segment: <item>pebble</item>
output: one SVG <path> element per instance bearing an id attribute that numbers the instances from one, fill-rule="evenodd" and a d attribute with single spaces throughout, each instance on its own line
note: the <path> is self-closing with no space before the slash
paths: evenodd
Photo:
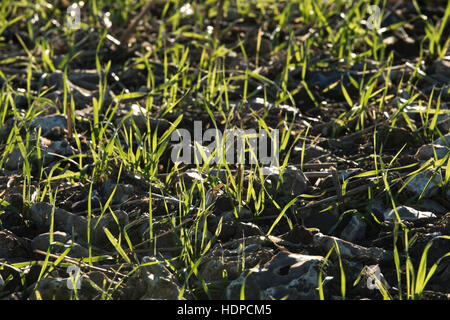
<path id="1" fill-rule="evenodd" d="M 142 259 L 142 264 L 149 263 L 154 263 L 149 265 L 140 267 L 141 276 L 145 281 L 147 288 L 145 295 L 140 299 L 162 299 L 177 300 L 180 294 L 181 289 L 172 273 L 163 264 L 163 262 L 159 262 L 156 258 L 147 256 Z"/>
<path id="2" fill-rule="evenodd" d="M 20 170 L 23 164 L 23 158 L 21 152 L 19 148 L 14 148 L 10 154 L 9 154 L 5 163 L 5 169 L 10 170 Z"/>
<path id="3" fill-rule="evenodd" d="M 51 234 L 49 231 L 48 233 L 44 233 L 39 235 L 32 239 L 31 246 L 33 250 L 40 250 L 46 252 L 50 244 L 50 240 Z M 70 235 L 64 232 L 59 231 L 55 231 L 54 233 L 53 231 L 53 242 L 59 242 L 64 244 L 65 243 L 70 239 Z"/>
<path id="4" fill-rule="evenodd" d="M 432 142 L 434 143 L 432 144 L 443 146 L 450 146 L 450 133 L 448 133 L 442 137 L 445 139 L 442 139 L 441 137 Z"/>
<path id="5" fill-rule="evenodd" d="M 256 300 L 261 300 L 280 299 L 286 297 L 293 300 L 307 300 L 316 299 L 318 294 L 317 289 L 317 280 L 324 258 L 320 256 L 297 254 L 283 251 L 277 254 L 269 262 L 262 266 L 248 270 L 242 273 L 239 278 L 231 282 L 226 289 L 226 296 L 228 300 L 233 300 L 240 296 L 241 289 L 245 282 L 245 299 Z"/>
<path id="6" fill-rule="evenodd" d="M 357 215 L 353 215 L 351 219 L 348 223 L 347 225 L 341 233 L 341 237 L 342 239 L 350 242 L 355 242 L 353 241 L 364 239 L 366 230 L 366 225 L 364 221 Z"/>
<path id="7" fill-rule="evenodd" d="M 396 208 L 399 216 L 401 220 L 412 221 L 416 221 L 421 219 L 425 219 L 436 218 L 436 216 L 434 213 L 427 211 L 420 211 L 410 207 L 406 206 L 400 206 Z M 385 211 L 384 216 L 385 220 L 389 220 L 394 221 L 396 220 L 396 215 L 394 209 L 393 209 L 389 211 Z"/>
<path id="8" fill-rule="evenodd" d="M 422 145 L 418 150 L 415 157 L 420 160 L 427 160 L 435 157 L 435 152 L 437 159 L 441 159 L 445 157 L 450 151 L 450 134 L 448 134 L 443 137 L 445 139 L 439 138 L 437 139 L 430 144 Z"/>
<path id="9" fill-rule="evenodd" d="M 64 249 L 65 250 L 70 247 L 71 249 L 68 254 L 69 257 L 78 259 L 79 258 L 85 258 L 89 256 L 89 250 L 81 245 L 75 242 L 72 242 L 72 240 L 70 240 L 65 244 Z"/>
<path id="10" fill-rule="evenodd" d="M 74 290 L 73 288 L 74 284 L 70 276 L 66 278 L 60 277 L 49 278 L 51 277 L 43 278 L 37 283 L 31 285 L 27 290 L 32 291 L 29 298 L 31 300 L 37 300 L 38 298 L 44 300 L 70 300 Z M 77 288 L 77 295 L 80 300 L 92 300 L 101 296 L 101 291 L 91 284 L 91 281 L 96 282 L 90 279 L 90 277 L 93 272 L 86 274 L 80 270 L 79 281 L 79 288 Z M 96 285 L 101 288 L 105 284 L 101 283 Z M 75 269 L 73 273 L 71 277 L 75 277 Z M 40 298 L 36 293 L 37 290 L 39 292 Z M 99 277 L 92 276 L 94 279 Z M 109 285 L 107 281 L 106 283 L 107 287 Z M 36 286 L 36 290 L 32 289 Z M 105 275 L 103 278 L 107 278 Z"/>
<path id="11" fill-rule="evenodd" d="M 115 187 L 115 192 L 111 202 L 113 204 L 117 204 L 125 202 L 134 192 L 134 188 L 132 185 L 128 184 L 117 184 L 113 182 L 109 181 L 108 181 L 103 184 L 101 191 L 101 196 L 105 203 L 107 201 L 114 190 Z"/>
<path id="12" fill-rule="evenodd" d="M 333 248 L 334 248 L 336 243 L 339 247 L 341 257 L 345 259 L 357 259 L 359 262 L 361 259 L 376 263 L 385 262 L 392 262 L 394 257 L 393 253 L 384 249 L 376 247 L 371 247 L 367 248 L 338 238 L 337 237 L 325 235 L 319 232 L 313 236 L 313 243 L 320 248 L 326 253 Z"/>
<path id="13" fill-rule="evenodd" d="M 21 238 L 20 238 L 11 232 L 7 230 L 2 230 L 0 233 L 0 258 L 20 258 L 27 257 L 28 255 L 26 248 Z"/>
<path id="14" fill-rule="evenodd" d="M 63 231 L 68 233 L 72 233 L 72 227 L 77 236 L 83 241 L 87 241 L 87 219 L 81 216 L 76 215 L 59 208 L 54 208 L 54 226 L 55 230 Z M 113 215 L 108 213 L 101 216 L 103 217 L 92 218 L 90 225 L 91 227 L 91 240 L 94 245 L 102 246 L 108 244 L 109 241 L 102 228 L 107 228 L 114 236 L 118 236 L 119 232 L 119 228 Z M 50 224 L 50 219 L 52 212 L 52 208 L 50 204 L 43 202 L 36 203 L 30 208 L 32 220 L 38 225 L 44 225 L 48 227 Z M 120 227 L 124 227 L 129 221 L 128 216 L 124 211 L 118 210 L 114 212 Z"/>
<path id="15" fill-rule="evenodd" d="M 47 300 L 70 300 L 71 291 L 68 287 L 67 279 L 62 278 L 58 277 L 56 278 L 45 278 L 41 279 L 37 285 L 36 289 L 31 294 L 29 298 L 31 300 L 40 300 L 38 299 Z"/>
<path id="16" fill-rule="evenodd" d="M 310 213 L 303 218 L 303 223 L 305 227 L 312 228 L 317 228 L 323 233 L 329 233 L 330 229 L 339 221 L 339 216 L 337 212 L 333 210 L 329 210 L 322 212 L 319 210 L 311 209 Z"/>
<path id="17" fill-rule="evenodd" d="M 279 189 L 289 194 L 289 195 L 298 196 L 309 191 L 311 187 L 311 185 L 308 179 L 302 171 L 294 166 L 289 165 L 285 167 L 285 168 L 282 174 L 283 180 L 280 184 Z M 274 189 L 277 186 L 279 177 L 279 171 L 278 167 L 263 167 L 263 175 L 265 176 L 265 180 L 271 184 Z"/>
<path id="18" fill-rule="evenodd" d="M 245 208 L 241 208 L 241 210 L 237 212 L 238 219 L 250 219 L 254 216 L 253 215 L 250 210 L 249 210 Z M 236 220 L 236 217 L 233 209 L 222 214 L 224 222 L 225 221 L 229 221 Z"/>
<path id="19" fill-rule="evenodd" d="M 323 148 L 319 146 L 315 145 L 306 144 L 305 147 L 303 158 L 304 163 L 326 156 L 330 154 L 330 152 Z M 300 160 L 301 156 L 301 153 L 303 148 L 302 145 L 298 145 L 296 146 L 295 146 L 293 151 L 294 151 L 293 157 L 299 158 Z"/>
<path id="20" fill-rule="evenodd" d="M 132 126 L 133 121 L 141 132 L 142 133 L 147 132 L 147 114 L 146 109 L 139 106 L 135 104 L 133 104 L 130 111 L 131 115 L 126 118 L 119 119 L 115 122 L 118 124 L 123 120 L 123 124 L 126 128 Z M 166 120 L 162 119 L 149 119 L 149 121 L 152 132 L 158 127 L 159 130 L 164 131 L 170 127 L 170 123 Z"/>
<path id="21" fill-rule="evenodd" d="M 264 264 L 270 260 L 273 256 L 274 249 L 268 247 L 264 245 L 265 237 L 259 236 L 250 236 L 245 239 L 245 243 L 243 243 L 242 239 L 235 239 L 222 244 L 217 244 L 205 255 L 199 268 L 199 272 L 202 278 L 206 281 L 221 281 L 225 277 L 230 280 L 235 280 L 242 274 L 242 265 L 246 268 L 253 268 L 260 264 Z"/>
<path id="22" fill-rule="evenodd" d="M 419 206 L 425 210 L 430 211 L 436 214 L 436 215 L 441 216 L 447 213 L 448 211 L 447 209 L 438 202 L 431 199 L 426 199 L 426 200 L 421 202 Z"/>
<path id="23" fill-rule="evenodd" d="M 66 139 L 58 141 L 53 141 L 50 145 L 46 151 L 47 155 L 45 156 L 50 157 L 52 161 L 55 157 L 56 158 L 52 153 L 55 154 L 63 156 L 69 156 L 74 155 L 76 151 L 70 144 Z M 61 159 L 60 157 L 56 157 L 58 158 Z"/>
<path id="24" fill-rule="evenodd" d="M 440 183 L 439 175 L 437 174 L 432 178 L 429 184 L 428 183 L 433 173 L 429 170 L 418 173 L 412 180 L 407 184 L 405 188 L 415 196 L 418 197 L 423 193 L 422 198 L 429 198 L 435 196 L 438 192 L 438 187 Z M 424 190 L 426 186 L 426 190 Z"/>
<path id="25" fill-rule="evenodd" d="M 435 153 L 437 159 L 441 159 L 445 157 L 450 151 L 450 148 L 444 146 L 433 144 L 428 144 L 420 147 L 415 155 L 416 158 L 420 160 L 425 160 L 425 161 L 431 158 L 435 158 Z"/>
<path id="26" fill-rule="evenodd" d="M 53 128 L 57 127 L 61 127 L 65 129 L 67 128 L 67 119 L 65 115 L 59 114 L 55 114 L 57 115 L 39 116 L 34 118 L 31 123 L 31 128 L 41 128 L 41 136 L 45 136 L 50 133 Z"/>

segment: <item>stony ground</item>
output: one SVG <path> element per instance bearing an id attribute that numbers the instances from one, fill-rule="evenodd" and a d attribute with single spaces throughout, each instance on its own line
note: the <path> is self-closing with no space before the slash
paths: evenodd
<path id="1" fill-rule="evenodd" d="M 103 2 L 97 9 L 87 5 L 81 8 L 81 29 L 65 29 L 66 0 L 50 6 L 16 5 L 2 10 L 6 23 L 0 29 L 0 299 L 284 299 L 373 299 L 392 298 L 450 299 L 450 258 L 442 257 L 450 252 L 449 111 L 450 58 L 448 49 L 449 23 L 442 23 L 447 1 L 426 2 L 387 1 L 380 32 L 367 30 L 365 1 L 271 2 L 252 1 L 238 6 L 234 1 L 191 3 L 157 1 L 146 10 L 136 1 Z M 280 129 L 280 166 L 225 165 L 198 166 L 174 164 L 171 157 L 176 142 L 170 140 L 170 133 L 184 128 L 194 135 L 194 121 L 201 121 L 202 129 Z M 441 40 L 432 42 L 428 23 L 441 29 Z"/>

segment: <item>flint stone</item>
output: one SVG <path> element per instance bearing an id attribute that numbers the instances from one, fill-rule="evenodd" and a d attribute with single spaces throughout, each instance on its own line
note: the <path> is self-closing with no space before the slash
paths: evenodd
<path id="1" fill-rule="evenodd" d="M 289 194 L 290 195 L 298 196 L 309 191 L 311 185 L 308 179 L 302 171 L 294 166 L 289 165 L 285 167 L 285 168 L 282 174 L 283 181 L 280 184 L 280 189 Z M 279 169 L 273 166 L 271 167 L 263 167 L 263 174 L 270 183 L 274 188 L 278 184 L 279 176 Z"/>
<path id="2" fill-rule="evenodd" d="M 320 146 L 307 144 L 306 143 L 303 157 L 303 161 L 306 162 L 326 156 L 330 154 L 330 152 Z M 303 147 L 299 145 L 295 147 L 294 148 L 294 152 L 298 153 L 298 156 L 301 157 L 302 147 L 303 149 Z"/>
<path id="3" fill-rule="evenodd" d="M 428 183 L 431 177 L 432 173 L 430 170 L 418 173 L 406 186 L 405 188 L 416 196 L 420 196 L 423 192 L 423 198 L 428 198 L 432 197 L 436 195 L 438 191 L 438 186 L 440 182 L 437 174 L 433 176 L 429 184 Z M 426 188 L 424 192 L 422 191 Z"/>
<path id="4" fill-rule="evenodd" d="M 10 231 L 6 230 L 2 230 L 0 233 L 0 258 L 13 258 L 20 257 L 20 258 L 28 256 L 26 248 L 23 243 L 22 239 L 18 237 Z"/>
<path id="5" fill-rule="evenodd" d="M 400 206 L 396 208 L 399 216 L 401 220 L 412 221 L 416 221 L 421 219 L 425 219 L 436 218 L 436 216 L 434 213 L 427 211 L 420 211 L 410 207 L 406 206 Z M 395 221 L 396 219 L 396 215 L 394 209 L 385 212 L 384 215 L 385 220 L 390 220 Z"/>
<path id="6" fill-rule="evenodd" d="M 66 139 L 58 141 L 53 141 L 47 150 L 46 149 L 47 153 L 52 153 L 64 156 L 69 156 L 74 154 L 76 150 L 72 147 Z M 49 154 L 49 156 L 53 156 L 51 155 Z"/>
<path id="7" fill-rule="evenodd" d="M 140 267 L 141 276 L 145 281 L 147 287 L 146 294 L 140 299 L 165 299 L 174 300 L 178 299 L 181 290 L 175 278 L 171 272 L 164 266 L 162 262 L 158 262 L 155 257 L 149 257 L 147 256 L 142 259 L 142 264 L 154 262 L 150 265 Z"/>
<path id="8" fill-rule="evenodd" d="M 131 115 L 129 117 L 123 118 L 123 124 L 126 128 L 132 126 L 133 121 L 141 132 L 147 132 L 147 120 L 148 116 L 145 108 L 143 108 L 135 104 L 133 104 L 130 111 Z M 167 120 L 161 119 L 149 119 L 150 127 L 154 130 L 157 128 L 162 131 L 169 130 L 170 124 Z M 121 119 L 116 121 L 116 124 L 119 124 Z"/>
<path id="9" fill-rule="evenodd" d="M 436 154 L 437 159 L 441 159 L 445 157 L 450 151 L 450 148 L 443 146 L 435 144 L 428 144 L 420 147 L 417 152 L 415 156 L 417 159 L 422 160 L 427 160 L 435 157 L 435 152 Z"/>
<path id="10" fill-rule="evenodd" d="M 329 252 L 333 248 L 335 247 L 335 242 L 339 246 L 340 254 L 342 258 L 351 260 L 355 259 L 362 260 L 360 259 L 366 260 L 377 263 L 387 262 L 391 262 L 394 258 L 393 252 L 376 247 L 371 247 L 367 248 L 338 238 L 337 237 L 325 235 L 319 232 L 313 236 L 313 243 L 320 248 L 325 252 Z"/>
<path id="11" fill-rule="evenodd" d="M 438 202 L 431 199 L 426 199 L 428 200 L 423 201 L 420 203 L 420 207 L 425 210 L 430 211 L 434 213 L 439 216 L 445 215 L 448 211 L 447 209 Z"/>
<path id="12" fill-rule="evenodd" d="M 32 240 L 31 245 L 32 249 L 35 250 L 47 251 L 48 248 L 50 244 L 50 233 L 44 233 L 37 236 Z M 55 231 L 54 233 L 53 231 L 53 241 L 56 242 L 65 243 L 70 239 L 70 235 L 64 232 L 59 231 Z"/>
<path id="13" fill-rule="evenodd" d="M 39 116 L 33 119 L 31 123 L 31 128 L 41 128 L 41 135 L 44 136 L 51 132 L 52 129 L 56 127 L 61 127 L 65 129 L 67 129 L 67 119 L 65 115 L 59 114 L 54 115 L 44 116 Z"/>
<path id="14" fill-rule="evenodd" d="M 54 208 L 54 226 L 55 230 L 65 231 L 63 232 L 71 233 L 73 228 L 77 236 L 83 241 L 87 241 L 87 219 L 81 216 L 76 215 L 59 208 Z M 106 235 L 103 230 L 103 228 L 107 228 L 116 237 L 119 233 L 119 228 L 112 214 L 105 214 L 100 218 L 92 218 L 90 225 L 91 231 L 91 237 L 93 245 L 104 245 L 109 243 Z M 32 220 L 38 225 L 50 226 L 52 210 L 52 206 L 47 203 L 41 202 L 35 204 L 30 208 Z M 124 227 L 129 222 L 128 215 L 123 211 L 119 210 L 114 213 L 119 223 L 120 227 Z"/>
<path id="15" fill-rule="evenodd" d="M 341 238 L 344 240 L 351 242 L 358 240 L 364 239 L 366 230 L 366 226 L 365 222 L 361 219 L 361 217 L 354 215 L 348 223 L 347 225 L 341 233 Z"/>
<path id="16" fill-rule="evenodd" d="M 39 295 L 42 300 L 70 300 L 71 291 L 68 287 L 68 283 L 67 279 L 59 278 L 45 278 L 40 280 L 37 286 L 35 292 L 34 290 L 30 296 L 30 300 L 39 300 Z M 38 293 L 37 295 L 36 290 Z"/>
<path id="17" fill-rule="evenodd" d="M 319 210 L 312 209 L 308 216 L 304 216 L 303 221 L 304 225 L 309 228 L 317 228 L 323 233 L 328 233 L 331 229 L 339 220 L 339 215 L 336 211 L 332 210 L 328 210 L 324 212 L 320 212 Z"/>
<path id="18" fill-rule="evenodd" d="M 112 182 L 108 181 L 102 186 L 101 194 L 104 201 L 107 201 L 114 190 L 115 187 L 116 189 L 112 200 L 112 204 L 117 204 L 125 202 L 134 192 L 134 188 L 132 185 L 128 184 L 116 184 Z"/>
<path id="19" fill-rule="evenodd" d="M 74 244 L 72 241 L 73 240 L 69 240 L 64 247 L 63 250 L 65 250 L 70 247 L 72 248 L 68 254 L 71 258 L 84 258 L 89 256 L 89 250 L 81 245 L 75 242 Z"/>
<path id="20" fill-rule="evenodd" d="M 231 280 L 237 279 L 242 274 L 242 267 L 243 263 L 247 268 L 253 268 L 260 264 L 264 264 L 270 260 L 273 256 L 273 249 L 265 246 L 264 247 L 265 237 L 259 236 L 250 236 L 245 238 L 245 245 L 244 247 L 242 239 L 232 240 L 223 244 L 218 244 L 205 255 L 200 266 L 199 271 L 202 277 L 206 281 L 219 281 L 223 280 L 224 275 Z M 242 261 L 243 257 L 245 261 Z"/>
<path id="21" fill-rule="evenodd" d="M 226 290 L 226 297 L 230 300 L 238 299 L 243 285 L 245 282 L 245 299 L 268 300 L 272 298 L 279 299 L 288 296 L 288 299 L 299 300 L 317 298 L 317 280 L 324 258 L 320 256 L 314 256 L 284 252 L 279 252 L 273 259 L 261 267 L 252 269 L 241 274 L 239 278 L 231 282 Z"/>
<path id="22" fill-rule="evenodd" d="M 19 148 L 15 148 L 8 156 L 6 161 L 5 164 L 5 169 L 10 170 L 17 170 L 21 168 L 23 163 L 23 157 Z"/>
<path id="23" fill-rule="evenodd" d="M 37 285 L 36 290 L 32 292 L 30 296 L 30 300 L 37 300 L 38 298 L 36 291 L 38 291 L 40 296 L 43 300 L 70 300 L 73 290 L 70 285 L 74 286 L 70 277 L 65 278 L 59 277 L 54 278 L 45 278 L 41 279 Z M 91 300 L 96 298 L 100 296 L 101 292 L 91 284 L 89 276 L 80 271 L 79 279 L 80 283 L 80 287 L 77 291 L 79 299 L 84 300 Z M 33 290 L 30 288 L 34 288 L 35 284 L 32 284 L 28 290 Z"/>
<path id="24" fill-rule="evenodd" d="M 439 138 L 434 141 L 433 140 L 433 144 L 443 146 L 450 146 L 450 133 L 448 133 L 442 137 L 445 139 Z"/>

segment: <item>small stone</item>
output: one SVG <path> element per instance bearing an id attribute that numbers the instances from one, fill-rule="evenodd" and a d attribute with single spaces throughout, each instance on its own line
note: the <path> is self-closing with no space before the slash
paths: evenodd
<path id="1" fill-rule="evenodd" d="M 40 116 L 39 116 L 33 119 L 31 123 L 31 128 L 41 128 L 41 136 L 45 136 L 50 133 L 53 128 L 57 127 L 61 127 L 65 129 L 67 129 L 67 120 L 66 116 L 61 114 L 56 114 L 58 115 Z"/>
<path id="2" fill-rule="evenodd" d="M 65 250 L 70 247 L 71 249 L 68 254 L 69 257 L 74 258 L 84 258 L 89 256 L 89 250 L 86 248 L 75 242 L 74 244 L 72 241 L 73 240 L 69 240 L 64 247 L 64 251 Z"/>
<path id="3" fill-rule="evenodd" d="M 311 228 L 316 228 L 320 229 L 320 231 L 324 233 L 328 233 L 331 229 L 339 220 L 339 216 L 337 212 L 333 210 L 329 210 L 322 212 L 319 210 L 312 209 L 308 215 L 303 218 L 303 223 L 306 227 Z"/>
<path id="4" fill-rule="evenodd" d="M 376 247 L 370 247 L 368 248 L 354 244 L 350 242 L 340 239 L 336 237 L 325 235 L 321 233 L 316 233 L 313 238 L 313 243 L 320 248 L 326 253 L 330 251 L 337 244 L 339 247 L 341 257 L 345 259 L 355 259 L 359 260 L 364 259 L 373 262 L 377 263 L 384 262 L 390 262 L 393 260 L 394 256 L 392 252 Z"/>
<path id="5" fill-rule="evenodd" d="M 134 192 L 134 188 L 132 185 L 128 184 L 116 184 L 113 182 L 108 181 L 102 185 L 101 195 L 104 201 L 106 202 L 109 198 L 114 190 L 115 188 L 115 192 L 111 203 L 113 204 L 117 204 L 125 202 Z"/>
<path id="6" fill-rule="evenodd" d="M 436 127 L 442 132 L 449 132 L 450 130 L 450 116 L 447 116 L 446 118 L 440 121 L 438 120 L 436 124 Z M 439 116 L 438 117 L 439 119 Z"/>
<path id="7" fill-rule="evenodd" d="M 362 219 L 357 215 L 353 215 L 351 219 L 347 225 L 341 233 L 341 238 L 345 240 L 351 242 L 355 242 L 353 241 L 364 239 L 366 230 L 366 225 Z"/>
<path id="8" fill-rule="evenodd" d="M 450 148 L 436 144 L 428 144 L 420 147 L 417 152 L 415 156 L 417 159 L 422 160 L 428 160 L 432 158 L 434 159 L 435 157 L 435 153 L 437 159 L 441 159 L 445 157 L 450 151 Z"/>
<path id="9" fill-rule="evenodd" d="M 75 150 L 69 143 L 65 138 L 64 140 L 52 142 L 48 149 L 47 148 L 47 153 L 52 153 L 57 154 L 63 156 L 69 156 L 75 154 Z"/>
<path id="10" fill-rule="evenodd" d="M 236 230 L 237 222 L 236 220 L 223 220 L 222 222 L 221 231 L 219 235 L 218 234 L 218 239 L 223 242 L 225 242 L 233 238 L 235 234 Z"/>
<path id="11" fill-rule="evenodd" d="M 120 229 L 125 226 L 129 222 L 127 214 L 124 211 L 118 210 L 114 212 L 115 218 L 112 213 L 105 214 L 101 217 L 95 218 L 92 219 L 90 224 L 91 228 L 91 239 L 93 244 L 101 246 L 110 243 L 102 228 L 107 228 L 114 236 L 118 236 Z M 70 233 L 74 230 L 77 236 L 83 241 L 87 241 L 87 219 L 81 216 L 76 215 L 59 208 L 54 208 L 54 224 L 55 230 L 65 231 L 65 232 Z M 34 204 L 30 209 L 31 213 L 31 217 L 34 222 L 39 225 L 44 225 L 48 227 L 50 224 L 50 219 L 52 212 L 52 206 L 47 203 L 40 202 Z M 116 218 L 119 223 L 119 227 L 116 222 Z"/>
<path id="12" fill-rule="evenodd" d="M 320 146 L 307 144 L 306 143 L 303 158 L 303 162 L 305 163 L 310 161 L 316 159 L 323 157 L 330 154 L 330 152 Z M 295 157 L 295 160 L 300 159 L 301 159 L 302 146 L 300 145 L 294 147 L 294 154 L 291 156 Z"/>
<path id="13" fill-rule="evenodd" d="M 414 141 L 414 137 L 411 131 L 403 128 L 395 127 L 389 127 L 381 127 L 377 133 L 377 142 L 383 144 L 385 148 L 393 148 L 397 149 L 402 147 L 406 144 L 410 145 Z"/>
<path id="14" fill-rule="evenodd" d="M 233 280 L 238 278 L 242 272 L 242 266 L 249 268 L 255 267 L 259 264 L 264 264 L 270 260 L 273 256 L 275 250 L 264 245 L 265 237 L 261 236 L 247 236 L 244 241 L 243 238 L 231 240 L 222 244 L 216 244 L 204 257 L 199 269 L 202 278 L 208 281 L 219 281 L 224 279 Z"/>
<path id="15" fill-rule="evenodd" d="M 429 170 L 418 173 L 415 175 L 411 181 L 407 184 L 405 188 L 414 195 L 418 197 L 423 193 L 422 198 L 428 198 L 432 197 L 436 195 L 438 191 L 438 187 L 440 183 L 439 175 L 436 173 L 431 179 L 432 174 L 433 173 Z M 429 180 L 431 183 L 428 184 Z M 427 189 L 424 191 L 425 187 Z"/>
<path id="16" fill-rule="evenodd" d="M 286 252 L 280 252 L 262 267 L 254 268 L 241 274 L 239 278 L 231 282 L 226 290 L 226 298 L 232 300 L 239 299 L 242 287 L 245 282 L 245 299 L 265 300 L 274 299 L 280 299 L 286 297 L 293 300 L 317 299 L 317 280 L 324 258 L 320 256 L 316 256 L 297 254 Z"/>
<path id="17" fill-rule="evenodd" d="M 40 299 L 45 300 L 70 300 L 71 291 L 67 285 L 67 279 L 57 278 L 45 278 L 40 280 L 36 288 L 30 296 L 29 300 L 36 300 Z"/>
<path id="18" fill-rule="evenodd" d="M 51 128 L 50 132 L 47 133 L 45 137 L 51 140 L 60 140 L 64 138 L 64 128 L 59 126 Z"/>
<path id="19" fill-rule="evenodd" d="M 303 172 L 299 169 L 293 166 L 289 165 L 285 167 L 285 168 L 282 174 L 282 180 L 280 183 L 279 189 L 288 194 L 296 196 L 306 193 L 310 190 L 311 185 L 309 181 Z M 263 167 L 263 175 L 266 176 L 265 180 L 271 184 L 272 188 L 276 188 L 279 180 L 279 171 L 278 167 Z"/>
<path id="20" fill-rule="evenodd" d="M 265 234 L 261 231 L 261 230 L 256 224 L 252 223 L 248 223 L 240 222 L 237 226 L 236 233 L 235 231 L 234 237 L 241 238 L 251 236 L 261 236 Z"/>
<path id="21" fill-rule="evenodd" d="M 83 211 L 88 209 L 89 203 L 89 193 L 85 198 L 72 204 L 71 208 L 73 212 L 78 212 Z M 91 208 L 99 208 L 101 205 L 101 200 L 96 190 L 91 191 Z"/>
<path id="22" fill-rule="evenodd" d="M 425 219 L 436 218 L 436 216 L 434 213 L 426 211 L 420 211 L 410 207 L 406 206 L 400 206 L 396 208 L 399 216 L 401 220 L 412 221 L 416 221 L 421 219 Z M 390 220 L 395 221 L 396 217 L 395 210 L 393 209 L 385 212 L 384 215 L 385 220 Z"/>
<path id="23" fill-rule="evenodd" d="M 241 210 L 237 212 L 238 219 L 250 219 L 253 217 L 252 212 L 245 208 L 241 208 Z M 236 217 L 233 209 L 224 213 L 223 214 L 223 220 L 236 220 Z"/>
<path id="24" fill-rule="evenodd" d="M 442 233 L 446 235 L 450 235 L 450 212 L 449 212 L 442 217 L 441 218 L 437 225 L 442 229 Z"/>
<path id="25" fill-rule="evenodd" d="M 448 133 L 442 137 L 445 139 L 439 138 L 434 141 L 433 142 L 434 145 L 446 146 L 449 147 L 450 145 L 450 133 Z"/>
<path id="26" fill-rule="evenodd" d="M 74 285 L 77 285 L 77 282 L 73 283 L 71 277 L 64 278 L 60 277 L 52 278 L 48 277 L 40 280 L 35 291 L 34 288 L 36 284 L 31 285 L 28 290 L 33 290 L 31 294 L 30 296 L 30 300 L 37 300 L 38 298 L 44 300 L 67 300 L 71 299 L 74 292 Z M 79 289 L 77 287 L 77 294 L 79 299 L 84 300 L 93 300 L 101 294 L 90 282 L 89 276 L 85 274 L 80 270 L 75 269 L 72 271 L 72 277 L 75 277 L 77 272 L 80 272 L 78 280 Z"/>
<path id="27" fill-rule="evenodd" d="M 32 240 L 31 245 L 32 249 L 35 250 L 40 250 L 46 252 L 50 244 L 50 239 L 51 233 L 44 233 L 37 236 Z M 70 235 L 64 232 L 59 231 L 55 231 L 54 233 L 53 231 L 53 242 L 59 242 L 64 244 L 65 243 L 70 239 Z"/>
<path id="28" fill-rule="evenodd" d="M 450 61 L 446 60 L 438 60 L 434 61 L 430 69 L 434 76 L 441 77 L 443 77 L 442 81 L 443 80 L 449 81 L 450 79 Z"/>
<path id="29" fill-rule="evenodd" d="M 146 109 L 141 107 L 136 104 L 133 104 L 130 111 L 131 115 L 123 120 L 123 124 L 126 128 L 132 126 L 133 121 L 137 127 L 142 133 L 147 131 L 147 113 Z M 165 131 L 170 127 L 170 123 L 166 120 L 162 119 L 149 119 L 149 121 L 152 132 L 158 128 L 158 130 Z M 119 124 L 122 119 L 118 119 L 116 124 Z"/>
<path id="30" fill-rule="evenodd" d="M 224 169 L 219 169 L 221 170 L 215 169 L 211 169 L 209 172 L 210 177 L 214 177 L 219 179 L 221 181 L 225 183 L 226 183 L 227 177 L 227 171 Z"/>
<path id="31" fill-rule="evenodd" d="M 174 300 L 178 299 L 181 290 L 177 283 L 176 279 L 170 271 L 163 264 L 163 262 L 159 262 L 156 258 L 147 256 L 142 259 L 142 264 L 154 262 L 153 264 L 141 267 L 140 270 L 142 278 L 144 279 L 147 285 L 146 294 L 140 299 L 165 299 Z"/>
<path id="32" fill-rule="evenodd" d="M 23 162 L 23 157 L 21 153 L 20 149 L 16 148 L 7 156 L 7 159 L 5 163 L 5 169 L 10 170 L 16 170 L 21 169 Z"/>
<path id="33" fill-rule="evenodd" d="M 7 230 L 2 230 L 0 233 L 0 258 L 20 258 L 27 257 L 28 255 L 27 251 L 23 243 L 22 239 L 21 239 L 11 232 Z"/>
<path id="34" fill-rule="evenodd" d="M 307 245 L 313 242 L 313 233 L 304 226 L 305 225 L 296 224 L 293 228 L 283 239 L 287 241 L 294 244 L 305 244 Z"/>

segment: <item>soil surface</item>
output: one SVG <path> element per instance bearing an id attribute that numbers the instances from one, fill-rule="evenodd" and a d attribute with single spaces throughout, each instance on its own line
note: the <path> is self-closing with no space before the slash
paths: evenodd
<path id="1" fill-rule="evenodd" d="M 247 13 L 237 10 L 233 1 L 195 7 L 195 14 L 160 0 L 145 10 L 141 7 L 130 8 L 128 20 L 116 14 L 120 8 L 103 6 L 95 22 L 90 7 L 81 8 L 81 28 L 70 32 L 61 26 L 68 3 L 61 1 L 43 11 L 37 11 L 30 36 L 25 18 L 5 27 L 0 34 L 0 83 L 2 92 L 0 138 L 0 299 L 238 299 L 243 293 L 247 299 L 320 299 L 319 281 L 326 299 L 343 299 L 341 269 L 345 274 L 345 299 L 383 299 L 382 289 L 391 299 L 408 298 L 408 289 L 419 287 L 419 266 L 425 253 L 425 272 L 435 271 L 423 290 L 414 297 L 425 299 L 450 299 L 450 258 L 441 258 L 450 251 L 449 114 L 450 55 L 445 43 L 450 36 L 449 22 L 442 29 L 441 45 L 446 51 L 440 56 L 431 48 L 424 21 L 410 1 L 387 1 L 381 28 L 388 28 L 379 35 L 377 57 L 373 53 L 372 35 L 349 34 L 341 44 L 344 55 L 324 42 L 329 30 L 352 30 L 343 17 L 353 15 L 351 5 L 342 6 L 337 14 L 326 15 L 326 26 L 317 19 L 306 19 L 296 6 L 287 9 L 287 3 L 272 6 L 263 14 L 260 8 L 251 4 Z M 174 163 L 173 154 L 178 142 L 169 138 L 175 127 L 196 135 L 194 121 L 201 121 L 201 133 L 208 129 L 279 130 L 279 166 L 250 164 L 248 149 L 243 164 L 202 166 Z M 421 11 L 432 25 L 438 25 L 445 13 L 446 1 L 418 1 Z M 273 18 L 285 10 L 291 10 L 287 24 Z M 31 16 L 27 8 L 18 8 L 15 15 Z M 417 283 L 411 280 L 407 265 L 413 269 Z M 134 28 L 131 22 L 141 11 L 142 15 Z M 196 150 L 193 141 L 187 150 Z M 388 26 L 405 22 L 394 29 Z"/>

